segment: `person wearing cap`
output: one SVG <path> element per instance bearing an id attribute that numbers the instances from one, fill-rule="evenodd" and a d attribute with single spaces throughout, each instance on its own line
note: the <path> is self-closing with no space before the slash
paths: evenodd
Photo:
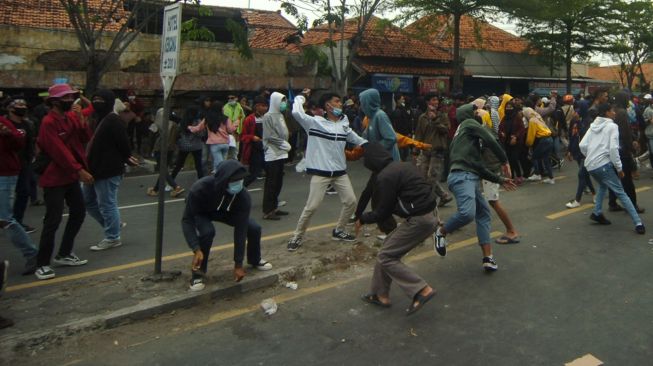
<path id="1" fill-rule="evenodd" d="M 49 88 L 48 102 L 51 109 L 43 119 L 37 140 L 37 146 L 50 160 L 39 179 L 39 184 L 43 188 L 46 209 L 40 241 L 36 273 L 38 279 L 43 280 L 52 278 L 56 275 L 50 266 L 51 262 L 64 266 L 78 266 L 86 264 L 87 260 L 80 259 L 73 253 L 74 241 L 85 218 L 85 208 L 83 196 L 79 182 L 90 184 L 94 183 L 94 177 L 89 173 L 84 144 L 90 141 L 92 134 L 79 105 L 72 106 L 80 93 L 66 84 L 55 84 Z M 53 260 L 56 233 L 62 220 L 65 203 L 68 207 L 69 216 L 58 253 Z"/>
<path id="2" fill-rule="evenodd" d="M 34 272 L 36 264 L 36 257 L 38 252 L 34 244 L 22 225 L 14 218 L 13 211 L 16 186 L 21 169 L 21 160 L 19 156 L 19 151 L 25 146 L 26 135 L 25 131 L 17 128 L 11 120 L 0 115 L 0 163 L 0 206 L 0 228 L 4 230 L 12 243 L 16 248 L 20 250 L 26 262 L 25 269 L 25 274 L 30 274 Z"/>
<path id="3" fill-rule="evenodd" d="M 101 251 L 122 245 L 121 238 L 121 221 L 118 206 L 118 192 L 124 172 L 124 165 L 128 164 L 133 166 L 138 165 L 138 161 L 132 157 L 127 129 L 118 113 L 114 112 L 115 95 L 111 90 L 100 89 L 93 95 L 92 104 L 98 123 L 95 133 L 87 148 L 89 169 L 95 180 L 92 184 L 86 184 L 82 186 L 87 213 L 102 226 L 104 233 L 104 238 L 96 245 L 89 247 L 94 251 Z"/>
<path id="4" fill-rule="evenodd" d="M 248 264 L 256 269 L 264 271 L 272 269 L 272 265 L 261 258 L 261 227 L 255 220 L 250 217 L 251 205 L 251 198 L 248 192 L 244 187 L 244 179 L 247 175 L 246 167 L 234 160 L 226 160 L 220 163 L 214 175 L 204 177 L 193 184 L 189 191 L 181 223 L 184 236 L 194 254 L 192 262 L 192 276 L 190 282 L 190 289 L 195 292 L 205 288 L 204 277 L 207 272 L 208 259 L 216 232 L 212 222 L 216 221 L 224 223 L 234 228 L 233 234 L 234 250 L 233 256 L 234 262 L 234 279 L 238 282 L 242 280 L 246 274 L 243 264 L 246 255 Z"/>

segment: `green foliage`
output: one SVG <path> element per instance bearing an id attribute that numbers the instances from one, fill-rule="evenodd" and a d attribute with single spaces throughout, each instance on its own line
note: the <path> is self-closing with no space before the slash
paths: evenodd
<path id="1" fill-rule="evenodd" d="M 313 46 L 307 46 L 302 49 L 303 58 L 305 63 L 309 64 L 313 63 L 317 63 L 317 72 L 318 76 L 332 76 L 332 71 L 328 57 L 319 47 Z"/>
<path id="2" fill-rule="evenodd" d="M 199 26 L 199 22 L 197 18 L 192 18 L 182 22 L 181 32 L 181 36 L 182 42 L 191 41 L 198 41 L 215 42 L 215 34 L 208 29 L 204 26 Z"/>
<path id="3" fill-rule="evenodd" d="M 229 18 L 226 22 L 226 28 L 232 35 L 234 42 L 234 44 L 238 51 L 241 57 L 248 59 L 252 59 L 253 55 L 250 47 L 249 47 L 247 31 L 244 26 Z"/>

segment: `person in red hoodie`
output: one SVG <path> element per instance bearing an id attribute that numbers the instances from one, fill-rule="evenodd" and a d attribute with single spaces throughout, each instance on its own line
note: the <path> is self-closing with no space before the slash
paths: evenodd
<path id="1" fill-rule="evenodd" d="M 16 129 L 15 125 L 7 118 L 0 116 L 0 228 L 5 229 L 12 244 L 20 250 L 27 262 L 25 268 L 25 272 L 29 274 L 33 273 L 36 265 L 36 261 L 37 249 L 23 227 L 13 216 L 13 202 L 15 198 L 15 190 L 21 168 L 21 162 L 18 153 L 25 145 L 26 134 L 24 130 Z"/>
<path id="2" fill-rule="evenodd" d="M 245 179 L 243 184 L 247 187 L 260 176 L 263 170 L 264 161 L 264 157 L 262 141 L 262 118 L 269 108 L 267 100 L 261 96 L 257 96 L 254 100 L 254 113 L 248 115 L 243 122 L 240 138 L 242 149 L 242 158 L 241 162 L 245 165 L 249 165 L 249 174 Z"/>
<path id="3" fill-rule="evenodd" d="M 74 103 L 80 93 L 66 84 L 55 84 L 49 88 L 48 102 L 52 108 L 42 121 L 37 141 L 37 145 L 41 152 L 49 157 L 49 162 L 40 177 L 39 184 L 43 189 L 46 209 L 40 241 L 36 273 L 36 277 L 41 280 L 53 278 L 55 274 L 50 265 L 51 260 L 56 264 L 66 266 L 77 266 L 86 264 L 87 260 L 80 259 L 73 252 L 74 240 L 84 220 L 86 212 L 81 188 L 79 182 L 94 184 L 94 178 L 87 170 L 87 162 L 84 144 L 90 141 L 92 132 L 79 105 Z M 57 256 L 52 260 L 55 243 L 55 236 L 61 222 L 65 203 L 69 208 L 69 216 Z"/>

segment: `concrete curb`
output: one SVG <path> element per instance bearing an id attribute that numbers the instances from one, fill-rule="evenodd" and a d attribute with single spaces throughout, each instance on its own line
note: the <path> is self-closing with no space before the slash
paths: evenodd
<path id="1" fill-rule="evenodd" d="M 63 341 L 65 338 L 85 332 L 114 328 L 132 322 L 149 318 L 178 309 L 186 308 L 218 298 L 243 293 L 277 284 L 283 276 L 297 269 L 293 267 L 287 267 L 267 272 L 263 272 L 255 276 L 247 277 L 243 282 L 225 286 L 215 286 L 199 292 L 193 292 L 189 291 L 173 296 L 164 297 L 160 296 L 141 301 L 139 304 L 121 309 L 107 314 L 93 316 L 62 324 L 50 329 L 19 334 L 8 335 L 0 338 L 0 354 L 7 355 L 17 351 L 37 347 L 44 347 L 50 344 Z"/>

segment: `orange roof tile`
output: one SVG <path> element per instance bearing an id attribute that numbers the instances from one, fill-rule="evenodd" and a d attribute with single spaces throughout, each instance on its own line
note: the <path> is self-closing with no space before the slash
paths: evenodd
<path id="1" fill-rule="evenodd" d="M 299 31 L 293 24 L 278 12 L 248 9 L 241 9 L 241 15 L 246 23 L 249 33 L 249 43 L 251 48 L 272 49 L 284 49 L 292 53 L 297 53 L 301 50 L 293 43 L 293 36 L 298 35 Z"/>
<path id="2" fill-rule="evenodd" d="M 620 75 L 620 65 L 612 65 L 614 66 L 596 67 L 590 67 L 588 72 L 588 76 L 594 79 L 608 81 L 613 81 L 619 83 L 623 86 L 622 81 Z M 647 80 L 649 83 L 653 81 L 653 63 L 644 63 L 642 67 Z M 636 83 L 640 82 L 639 81 L 639 77 L 636 77 Z M 625 76 L 624 79 L 625 82 Z"/>
<path id="3" fill-rule="evenodd" d="M 67 13 L 59 1 L 55 0 L 2 0 L 0 3 L 0 24 L 39 28 L 56 29 L 73 29 Z M 101 0 L 88 0 L 90 13 L 95 14 L 105 14 L 110 8 L 109 4 L 114 3 Z M 107 25 L 107 30 L 116 31 L 120 29 L 120 18 L 124 19 L 128 12 L 124 11 L 122 7 L 119 7 L 114 18 L 118 20 L 118 22 Z"/>
<path id="4" fill-rule="evenodd" d="M 494 51 L 495 52 L 522 53 L 527 50 L 529 45 L 528 41 L 481 20 L 468 16 L 461 17 L 460 31 L 461 35 L 460 42 L 461 49 Z M 423 17 L 406 27 L 407 30 L 416 34 L 426 34 L 428 38 L 431 42 L 435 42 L 442 47 L 449 49 L 453 49 L 453 37 L 452 30 L 447 23 L 447 17 L 432 15 Z"/>
<path id="5" fill-rule="evenodd" d="M 373 16 L 370 20 L 364 32 L 363 37 L 357 53 L 358 57 L 373 57 L 406 58 L 414 59 L 435 60 L 443 62 L 450 62 L 453 57 L 447 50 L 431 45 L 421 40 L 410 37 L 404 33 L 401 29 L 395 26 L 391 26 L 387 27 L 381 31 L 378 26 L 381 20 Z M 324 24 L 309 30 L 304 36 L 302 45 L 321 45 L 326 43 L 329 38 L 328 27 Z M 343 39 L 348 40 L 354 37 L 357 31 L 358 19 L 348 19 L 345 24 L 344 34 Z M 341 36 L 337 30 L 333 37 L 334 41 L 339 40 Z"/>

